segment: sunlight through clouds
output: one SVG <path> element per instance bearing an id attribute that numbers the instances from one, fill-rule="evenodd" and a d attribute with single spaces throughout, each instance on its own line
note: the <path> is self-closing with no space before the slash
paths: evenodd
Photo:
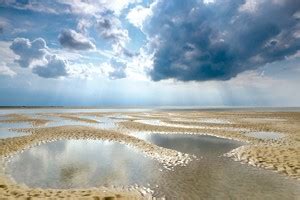
<path id="1" fill-rule="evenodd" d="M 257 105 L 279 105 L 283 101 L 290 105 L 300 104 L 300 95 L 292 95 L 300 83 L 300 72 L 299 1 L 293 0 L 232 1 L 212 0 L 192 0 L 188 3 L 180 0 L 169 1 L 161 0 L 128 0 L 124 1 L 114 0 L 72 0 L 36 1 L 0 0 L 0 92 L 11 96 L 12 100 L 21 90 L 23 96 L 28 100 L 40 95 L 41 99 L 55 93 L 58 99 L 66 99 L 71 96 L 75 104 L 84 104 L 84 98 L 90 99 L 86 103 L 97 104 L 99 96 L 104 99 L 102 103 L 111 102 L 132 105 L 143 101 L 148 105 L 161 105 L 166 104 L 179 105 L 242 105 L 246 104 Z M 87 91 L 78 95 L 77 90 Z M 30 83 L 27 88 L 21 83 Z M 59 102 L 52 100 L 54 104 Z"/>

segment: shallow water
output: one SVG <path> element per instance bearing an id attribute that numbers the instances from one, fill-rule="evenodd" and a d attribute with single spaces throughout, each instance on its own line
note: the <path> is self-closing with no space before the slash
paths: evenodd
<path id="1" fill-rule="evenodd" d="M 4 128 L 0 128 L 0 139 L 10 138 L 14 137 L 18 137 L 26 135 L 28 135 L 28 133 L 22 132 L 11 131 L 11 130 Z"/>
<path id="2" fill-rule="evenodd" d="M 141 153 L 134 149 L 123 144 L 110 141 L 92 140 L 61 140 L 40 145 L 31 148 L 13 157 L 7 164 L 7 171 L 18 183 L 24 183 L 30 187 L 53 188 L 83 188 L 106 185 L 132 185 L 142 180 L 144 182 L 143 178 L 144 174 L 154 173 L 154 171 L 148 171 L 158 169 L 158 163 L 146 157 Z"/>
<path id="3" fill-rule="evenodd" d="M 13 128 L 11 129 L 16 128 L 32 128 L 32 125 L 31 124 L 26 122 L 10 123 L 6 123 L 0 122 L 0 128 L 4 128 L 6 129 Z"/>
<path id="4" fill-rule="evenodd" d="M 256 123 L 260 123 L 273 122 L 283 122 L 288 120 L 281 118 L 261 118 L 257 117 L 259 118 L 245 118 L 242 120 Z"/>
<path id="5" fill-rule="evenodd" d="M 281 133 L 275 132 L 265 132 L 262 131 L 258 132 L 248 132 L 244 134 L 247 136 L 252 137 L 260 139 L 268 140 L 273 139 L 275 140 L 280 139 L 284 137 L 285 137 L 285 135 Z"/>
<path id="6" fill-rule="evenodd" d="M 7 164 L 6 171 L 18 182 L 34 187 L 68 188 L 75 187 L 85 187 L 107 185 L 125 186 L 135 184 L 148 187 L 152 188 L 156 197 L 165 196 L 169 199 L 242 199 L 246 197 L 252 199 L 297 199 L 300 195 L 300 186 L 298 182 L 273 172 L 243 165 L 221 155 L 242 144 L 238 142 L 209 136 L 183 135 L 163 135 L 142 133 L 137 136 L 163 147 L 169 148 L 196 155 L 200 159 L 193 161 L 185 167 L 175 167 L 173 171 L 163 169 L 162 165 L 146 157 L 142 153 L 127 146 L 114 142 L 87 140 L 66 140 L 53 142 L 34 147 L 14 156 Z"/>
<path id="7" fill-rule="evenodd" d="M 19 132 L 10 130 L 8 129 L 19 128 L 30 128 L 33 126 L 29 123 L 22 123 L 24 122 L 18 123 L 6 123 L 0 122 L 0 139 L 10 138 L 14 137 L 18 137 L 23 136 L 28 134 L 29 133 Z"/>
<path id="8" fill-rule="evenodd" d="M 243 144 L 242 143 L 230 140 L 209 136 L 161 134 L 138 133 L 136 136 L 147 141 L 163 147 L 177 150 L 183 152 L 196 155 L 200 160 L 194 161 L 186 167 L 176 167 L 175 173 L 163 173 L 161 179 L 160 191 L 163 191 L 166 196 L 172 199 L 201 199 L 245 199 L 245 195 L 250 199 L 297 199 L 300 195 L 300 184 L 295 180 L 289 179 L 282 175 L 277 174 L 271 171 L 261 169 L 246 165 L 243 165 L 228 158 L 221 156 L 225 153 Z"/>
<path id="9" fill-rule="evenodd" d="M 95 126 L 99 128 L 106 129 L 114 129 L 118 127 L 117 123 L 120 122 L 124 121 L 126 120 L 116 118 L 113 116 L 98 117 L 96 116 L 86 116 L 83 118 L 95 120 L 99 122 L 99 124 L 95 125 L 96 124 L 92 124 L 90 125 Z"/>
<path id="10" fill-rule="evenodd" d="M 233 149 L 243 145 L 243 143 L 232 140 L 225 139 L 211 136 L 203 135 L 176 134 L 154 134 L 144 133 L 140 132 L 133 135 L 134 136 L 147 141 L 156 145 L 167 148 L 176 150 L 185 153 L 198 155 L 205 156 L 220 156 L 225 153 Z"/>
<path id="11" fill-rule="evenodd" d="M 134 120 L 137 122 L 149 125 L 153 125 L 157 126 L 161 125 L 161 121 L 160 120 L 152 119 L 144 119 L 140 120 Z"/>
<path id="12" fill-rule="evenodd" d="M 113 108 L 66 108 L 15 108 L 9 109 L 0 108 L 0 115 L 15 114 L 13 113 L 24 114 L 29 114 L 48 113 L 70 113 L 89 112 L 137 112 L 150 111 L 154 109 L 150 108 L 117 108 L 119 109 Z"/>
<path id="13" fill-rule="evenodd" d="M 203 118 L 198 120 L 196 120 L 202 123 L 207 123 L 222 124 L 227 124 L 231 123 L 230 121 L 222 119 L 208 118 L 207 119 Z"/>
<path id="14" fill-rule="evenodd" d="M 225 127 L 217 127 L 198 125 L 190 125 L 180 124 L 180 122 L 187 121 L 194 121 L 192 120 L 188 120 L 184 119 L 180 120 L 172 120 L 174 121 L 178 121 L 178 124 L 172 123 L 162 122 L 161 120 L 151 119 L 145 119 L 141 120 L 134 120 L 137 122 L 150 125 L 159 126 L 164 126 L 178 128 L 184 128 L 199 129 L 218 130 L 222 130 L 233 131 L 244 132 L 249 131 L 249 129 L 243 128 Z M 221 124 L 230 123 L 230 122 L 217 119 L 219 121 L 215 121 L 215 119 L 208 119 L 206 120 L 198 121 L 196 122 L 206 123 Z"/>
<path id="15" fill-rule="evenodd" d="M 120 119 L 108 117 L 86 116 L 80 116 L 80 118 L 85 119 L 89 119 L 97 121 L 97 123 L 91 123 L 82 121 L 67 119 L 62 117 L 52 116 L 40 116 L 40 118 L 51 120 L 44 126 L 47 127 L 66 126 L 72 125 L 73 126 L 87 126 L 96 128 L 107 129 L 115 129 L 119 126 L 117 126 L 117 122 L 118 122 L 125 121 Z"/>

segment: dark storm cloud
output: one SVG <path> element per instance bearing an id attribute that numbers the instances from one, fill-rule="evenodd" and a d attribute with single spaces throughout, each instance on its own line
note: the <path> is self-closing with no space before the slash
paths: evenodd
<path id="1" fill-rule="evenodd" d="M 66 68 L 67 66 L 65 61 L 59 58 L 55 55 L 48 55 L 46 56 L 47 64 L 43 65 L 39 65 L 35 66 L 32 70 L 33 73 L 36 74 L 41 77 L 46 78 L 56 78 L 64 76 L 67 76 L 68 74 L 66 70 Z"/>
<path id="2" fill-rule="evenodd" d="M 69 29 L 62 31 L 58 38 L 61 45 L 66 48 L 76 50 L 88 50 L 95 49 L 95 46 L 88 38 L 81 34 L 76 32 L 76 31 Z"/>
<path id="3" fill-rule="evenodd" d="M 47 51 L 47 46 L 45 40 L 41 38 L 34 39 L 31 43 L 31 41 L 25 38 L 17 38 L 11 43 L 10 48 L 15 54 L 19 56 L 20 57 L 16 61 L 21 67 L 25 68 L 29 67 L 29 66 L 33 60 L 39 60 L 43 58 L 46 55 Z"/>
<path id="4" fill-rule="evenodd" d="M 151 38 L 155 38 L 159 40 L 158 46 L 155 53 L 154 60 L 154 66 L 150 74 L 153 80 L 158 81 L 164 79 L 172 78 L 183 81 L 227 80 L 246 70 L 256 69 L 264 64 L 285 59 L 288 56 L 295 54 L 300 48 L 300 39 L 296 32 L 300 27 L 299 22 L 299 18 L 295 17 L 300 8 L 300 0 L 289 0 L 275 1 L 269 0 L 257 1 L 257 6 L 252 10 L 242 9 L 245 0 L 228 1 L 216 0 L 214 3 L 206 4 L 198 0 L 192 0 L 188 2 L 180 0 L 172 1 L 159 1 L 154 10 L 152 18 L 145 25 L 145 30 Z"/>

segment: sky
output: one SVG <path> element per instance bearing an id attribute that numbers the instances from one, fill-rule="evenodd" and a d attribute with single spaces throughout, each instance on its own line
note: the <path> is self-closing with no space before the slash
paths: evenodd
<path id="1" fill-rule="evenodd" d="M 7 106 L 300 106 L 300 0 L 295 0 L 123 0 L 54 0 L 50 1 L 34 0 L 0 0 L 0 106 Z"/>

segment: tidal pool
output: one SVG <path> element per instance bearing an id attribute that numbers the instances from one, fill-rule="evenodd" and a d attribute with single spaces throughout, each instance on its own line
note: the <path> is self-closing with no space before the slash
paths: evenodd
<path id="1" fill-rule="evenodd" d="M 140 132 L 133 135 L 139 138 L 147 141 L 156 145 L 167 148 L 176 150 L 185 153 L 197 155 L 208 156 L 214 156 L 212 157 L 220 156 L 225 153 L 233 149 L 243 145 L 243 143 L 232 140 L 225 139 L 212 136 L 202 135 L 178 134 L 151 134 L 144 132 L 145 133 Z"/>
<path id="2" fill-rule="evenodd" d="M 157 167 L 158 163 L 146 157 L 141 153 L 134 149 L 126 145 L 111 141 L 93 140 L 62 140 L 43 144 L 33 147 L 13 157 L 6 165 L 7 172 L 11 175 L 14 180 L 20 183 L 24 183 L 30 187 L 53 188 L 83 188 L 106 185 L 130 185 L 144 181 L 145 174 L 152 174 Z"/>
<path id="3" fill-rule="evenodd" d="M 297 199 L 300 195 L 300 184 L 296 181 L 270 171 L 243 165 L 221 155 L 241 145 L 241 143 L 230 140 L 208 136 L 186 135 L 177 135 L 171 134 L 165 135 L 142 133 L 136 136 L 160 146 L 196 155 L 199 159 L 193 161 L 185 167 L 175 167 L 174 171 L 164 169 L 162 165 L 146 157 L 139 151 L 125 145 L 113 142 L 94 140 L 64 140 L 43 144 L 24 151 L 11 158 L 6 164 L 6 173 L 19 183 L 24 183 L 31 187 L 54 188 L 83 188 L 106 185 L 126 186 L 136 184 L 153 189 L 155 198 L 164 196 L 168 199 L 242 199 L 246 197 L 250 199 Z"/>
<path id="4" fill-rule="evenodd" d="M 146 132 L 142 133 L 135 133 L 134 136 L 162 147 L 168 148 L 195 155 L 202 159 L 194 161 L 185 167 L 176 167 L 175 171 L 163 173 L 160 179 L 160 191 L 163 191 L 166 196 L 172 199 L 196 199 L 244 199 L 246 195 L 250 199 L 297 199 L 300 195 L 300 183 L 295 180 L 286 178 L 285 176 L 266 170 L 246 165 L 241 164 L 221 155 L 239 146 L 243 145 L 243 143 L 232 140 L 203 135 L 171 134 L 151 134 Z"/>

